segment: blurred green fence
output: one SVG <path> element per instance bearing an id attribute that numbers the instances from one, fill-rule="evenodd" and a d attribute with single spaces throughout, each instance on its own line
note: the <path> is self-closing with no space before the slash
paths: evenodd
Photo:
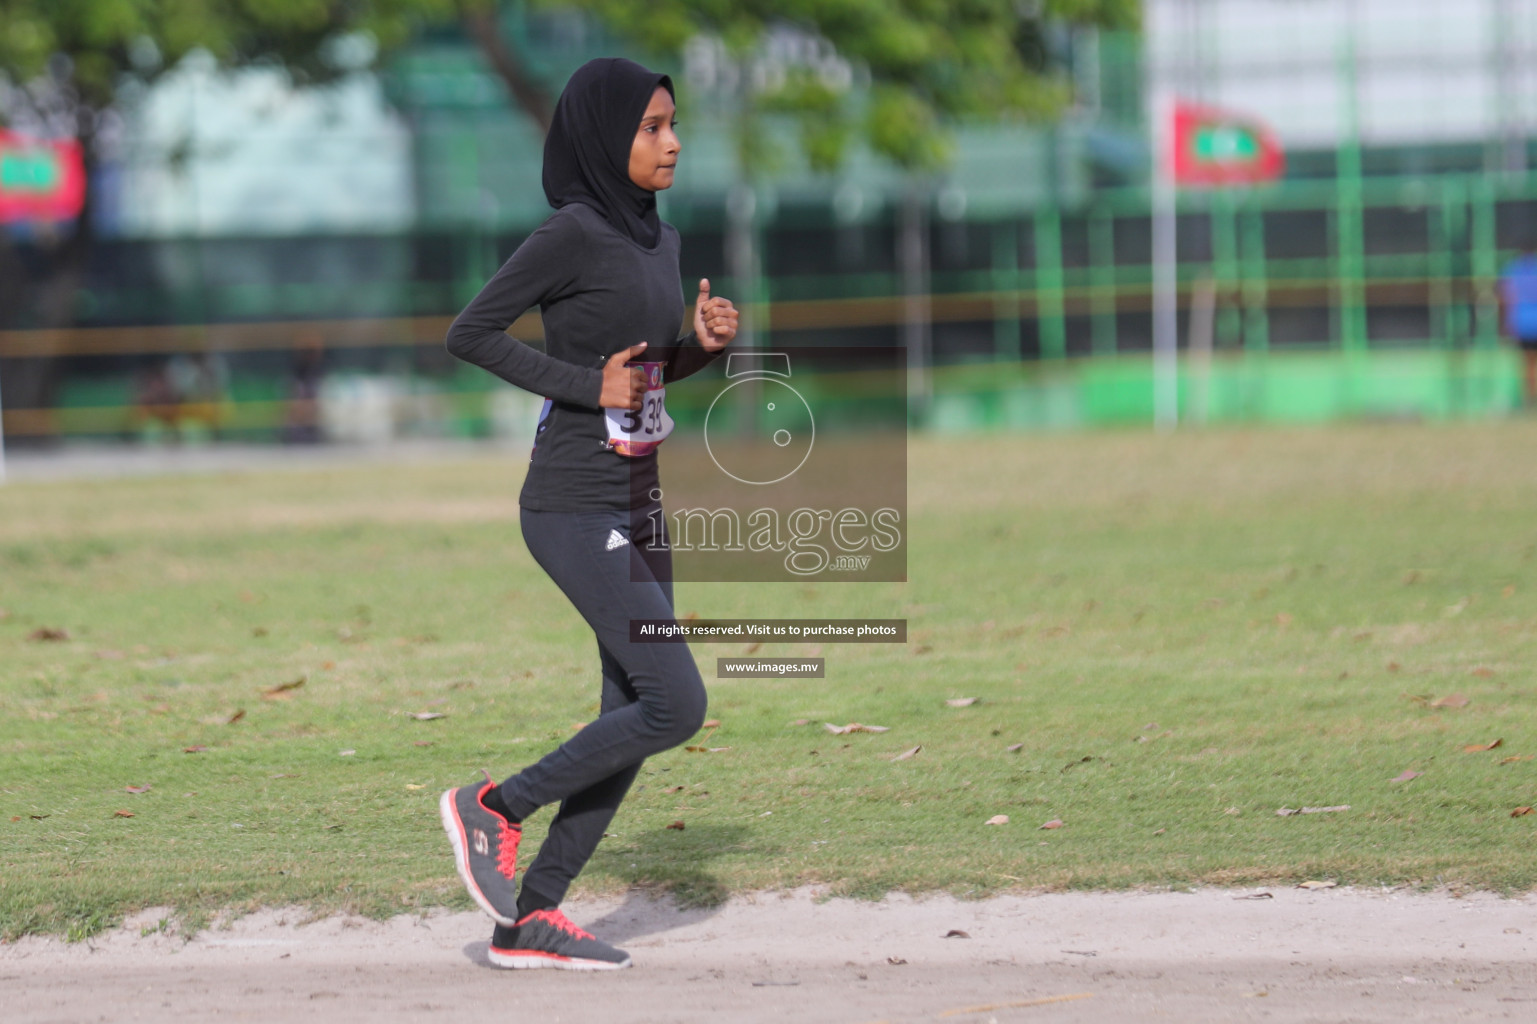
<path id="1" fill-rule="evenodd" d="M 1442 418 L 1502 414 L 1520 401 L 1516 367 L 1499 336 L 1495 285 L 1501 265 L 1521 249 L 1537 219 L 1537 179 L 1517 174 L 1301 181 L 1238 192 L 1184 194 L 1179 218 L 1183 419 L 1199 421 L 1315 421 L 1354 416 Z M 685 279 L 704 273 L 746 306 L 760 345 L 923 341 L 933 369 L 915 395 L 915 425 L 940 429 L 1019 428 L 1150 422 L 1151 256 L 1146 192 L 1102 189 L 1082 208 L 997 217 L 948 207 L 939 189 L 922 213 L 923 275 L 916 279 L 900 265 L 901 209 L 884 210 L 860 224 L 840 225 L 817 209 L 784 207 L 753 234 L 763 275 L 752 282 L 719 276 L 725 229 L 703 212 L 678 218 L 685 232 Z M 393 399 L 437 407 L 391 429 L 457 435 L 492 433 L 495 381 L 444 356 L 440 343 L 453 311 L 473 294 L 518 235 L 366 239 L 371 250 L 397 248 L 401 258 L 375 258 L 364 278 L 348 282 L 263 278 L 223 281 L 211 270 L 236 241 L 175 243 L 192 262 L 207 261 L 197 280 L 147 298 L 142 288 L 93 284 L 87 305 L 99 319 L 129 319 L 156 306 L 200 314 L 201 323 L 0 332 L 0 375 L 26 360 L 61 360 L 69 367 L 47 408 L 6 408 L 7 436 L 121 436 L 176 422 L 177 410 L 147 409 L 134 384 L 137 368 L 177 355 L 212 355 L 228 364 L 227 385 L 212 403 L 203 395 L 194 418 L 218 436 L 271 437 L 285 423 L 288 360 L 306 347 L 324 349 L 330 375 L 396 379 Z M 536 317 L 512 332 L 537 342 Z M 286 239 L 279 254 L 304 248 L 304 239 Z"/>

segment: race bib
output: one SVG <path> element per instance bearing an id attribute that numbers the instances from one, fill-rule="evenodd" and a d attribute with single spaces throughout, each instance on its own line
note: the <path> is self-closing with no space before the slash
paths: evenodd
<path id="1" fill-rule="evenodd" d="M 607 447 L 625 457 L 640 457 L 654 452 L 673 430 L 674 422 L 665 410 L 665 389 L 663 385 L 663 364 L 659 362 L 635 362 L 627 365 L 639 367 L 646 371 L 647 383 L 643 402 L 640 410 L 604 409 L 608 435 Z"/>

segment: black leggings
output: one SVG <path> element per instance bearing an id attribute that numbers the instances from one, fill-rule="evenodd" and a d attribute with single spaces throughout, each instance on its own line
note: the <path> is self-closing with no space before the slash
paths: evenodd
<path id="1" fill-rule="evenodd" d="M 646 757 L 683 743 L 699 729 L 705 717 L 706 691 L 687 645 L 630 643 L 630 619 L 673 619 L 670 559 L 663 518 L 654 504 L 646 509 L 568 513 L 521 510 L 521 527 L 528 549 L 595 632 L 602 669 L 601 715 L 555 750 L 503 783 L 500 791 L 509 809 L 521 820 L 548 803 L 562 803 L 539 853 L 524 876 L 523 887 L 555 906 L 589 859 Z M 655 550 L 657 523 L 664 524 Z"/>

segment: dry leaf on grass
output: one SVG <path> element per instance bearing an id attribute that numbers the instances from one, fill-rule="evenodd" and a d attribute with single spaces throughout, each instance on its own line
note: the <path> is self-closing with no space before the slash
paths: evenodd
<path id="1" fill-rule="evenodd" d="M 673 794 L 681 791 L 686 788 L 682 785 L 677 785 L 666 788 L 662 791 L 665 794 Z"/>
<path id="2" fill-rule="evenodd" d="M 1519 817 L 1529 815 L 1533 813 L 1533 808 L 1530 806 L 1524 806 L 1514 809 L 1510 814 L 1511 817 Z"/>
<path id="3" fill-rule="evenodd" d="M 1485 752 L 1502 746 L 1502 739 L 1498 738 L 1490 742 L 1482 744 L 1469 744 L 1464 746 L 1463 751 L 1465 753 Z"/>
<path id="4" fill-rule="evenodd" d="M 680 831 L 685 830 L 685 825 L 683 821 L 679 820 L 673 822 L 665 827 L 668 830 L 676 830 Z"/>
<path id="5" fill-rule="evenodd" d="M 305 685 L 307 678 L 302 676 L 297 679 L 277 685 L 262 691 L 263 698 L 270 700 L 287 699 L 288 693 Z"/>
<path id="6" fill-rule="evenodd" d="M 447 717 L 446 713 L 436 712 L 417 712 L 415 713 L 408 713 L 409 718 L 419 721 L 427 721 L 439 719 Z"/>
<path id="7" fill-rule="evenodd" d="M 135 816 L 134 813 L 126 810 L 115 810 L 113 816 L 119 818 L 131 818 Z"/>
<path id="8" fill-rule="evenodd" d="M 129 785 L 125 787 L 126 792 L 136 795 L 144 794 L 150 791 L 152 787 L 148 785 L 138 786 L 140 785 Z"/>
<path id="9" fill-rule="evenodd" d="M 908 749 L 900 753 L 891 759 L 894 762 L 912 759 L 916 755 L 922 750 L 921 744 Z"/>
<path id="10" fill-rule="evenodd" d="M 1512 755 L 1500 759 L 1497 763 L 1501 765 L 1527 761 L 1532 760 L 1535 755 Z"/>
<path id="11" fill-rule="evenodd" d="M 841 726 L 837 726 L 830 723 L 824 723 L 824 729 L 835 735 L 843 735 L 862 732 L 871 733 L 882 733 L 889 731 L 889 727 L 869 725 L 854 722 Z"/>
<path id="12" fill-rule="evenodd" d="M 61 628 L 41 627 L 28 634 L 28 640 L 36 642 L 60 642 L 69 640 L 70 636 L 67 630 Z"/>
<path id="13" fill-rule="evenodd" d="M 243 719 L 246 715 L 246 711 L 243 709 L 238 709 L 233 713 L 231 714 L 226 723 L 232 725 L 237 723 Z"/>
<path id="14" fill-rule="evenodd" d="M 1308 890 L 1316 890 L 1332 888 L 1337 886 L 1337 882 L 1330 880 L 1308 880 L 1298 884 L 1296 888 Z"/>
<path id="15" fill-rule="evenodd" d="M 1467 706 L 1470 702 L 1469 698 L 1461 694 L 1450 694 L 1428 702 L 1431 708 L 1450 708 L 1455 709 Z"/>
<path id="16" fill-rule="evenodd" d="M 183 752 L 190 754 L 205 752 L 208 748 L 204 745 L 199 744 L 183 748 Z"/>
<path id="17" fill-rule="evenodd" d="M 997 814 L 988 819 L 985 823 L 986 825 L 995 826 L 1008 824 L 1010 820 L 1009 816 L 1004 814 Z"/>
<path id="18" fill-rule="evenodd" d="M 1053 819 L 1040 826 L 1038 830 L 1054 830 L 1063 827 L 1064 823 L 1061 819 Z"/>
<path id="19" fill-rule="evenodd" d="M 962 708 L 974 705 L 978 702 L 979 698 L 973 697 L 961 698 L 947 699 L 945 703 L 948 707 L 955 708 Z"/>
<path id="20" fill-rule="evenodd" d="M 1424 773 L 1407 769 L 1389 781 L 1393 782 L 1405 782 L 1419 777 Z"/>

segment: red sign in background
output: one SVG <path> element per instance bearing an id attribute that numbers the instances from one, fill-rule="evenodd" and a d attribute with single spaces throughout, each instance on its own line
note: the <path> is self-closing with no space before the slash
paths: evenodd
<path id="1" fill-rule="evenodd" d="M 1255 119 L 1220 109 L 1179 102 L 1173 110 L 1173 175 L 1177 184 L 1218 187 L 1266 182 L 1279 178 L 1285 170 L 1284 152 L 1273 132 Z"/>
<path id="2" fill-rule="evenodd" d="M 85 205 L 86 179 L 81 145 L 75 140 L 39 140 L 0 130 L 0 222 L 69 220 L 78 217 Z"/>

